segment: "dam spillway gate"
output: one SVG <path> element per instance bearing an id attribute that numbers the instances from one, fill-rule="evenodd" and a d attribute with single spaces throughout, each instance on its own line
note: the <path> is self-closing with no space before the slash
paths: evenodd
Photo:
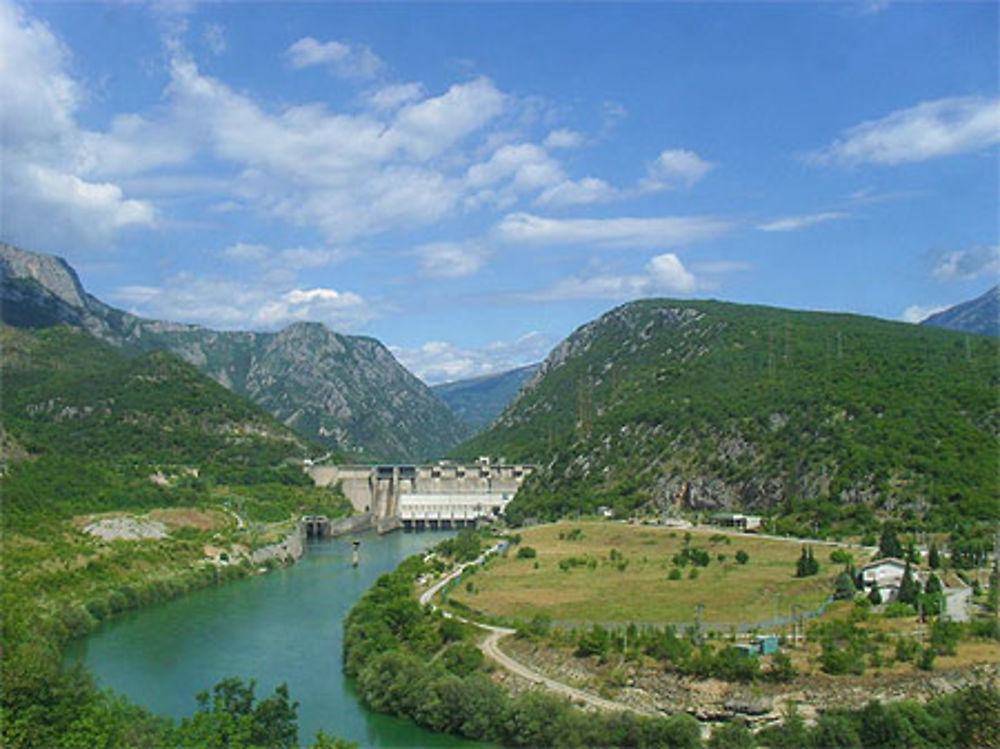
<path id="1" fill-rule="evenodd" d="M 446 529 L 473 526 L 501 515 L 534 466 L 526 464 L 492 464 L 482 459 L 473 465 L 454 464 L 446 462 L 428 465 L 405 464 L 308 466 L 307 470 L 317 486 L 340 486 L 344 494 L 352 503 L 356 512 L 372 514 L 379 528 Z"/>

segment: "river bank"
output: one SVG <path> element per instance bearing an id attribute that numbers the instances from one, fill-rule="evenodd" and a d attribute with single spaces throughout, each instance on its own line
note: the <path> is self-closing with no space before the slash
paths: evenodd
<path id="1" fill-rule="evenodd" d="M 227 585 L 201 590 L 162 606 L 132 612 L 107 623 L 88 638 L 71 643 L 67 650 L 67 663 L 83 662 L 98 678 L 100 683 L 159 714 L 176 717 L 192 713 L 195 693 L 225 677 L 234 675 L 257 679 L 259 693 L 264 694 L 286 681 L 293 699 L 299 702 L 300 742 L 307 744 L 318 730 L 369 746 L 409 746 L 448 747 L 469 745 L 454 738 L 419 730 L 407 721 L 370 712 L 359 705 L 354 685 L 341 674 L 342 620 L 351 606 L 381 575 L 394 569 L 403 558 L 420 552 L 451 533 L 399 533 L 382 536 L 371 532 L 333 540 L 305 541 L 305 553 L 298 563 Z M 351 542 L 361 540 L 359 568 L 351 567 Z"/>

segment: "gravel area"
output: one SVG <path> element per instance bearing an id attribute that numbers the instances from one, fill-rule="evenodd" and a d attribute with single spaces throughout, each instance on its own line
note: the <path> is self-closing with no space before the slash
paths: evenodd
<path id="1" fill-rule="evenodd" d="M 84 532 L 97 536 L 106 541 L 119 540 L 162 539 L 168 535 L 166 526 L 162 522 L 122 517 L 104 518 L 89 524 L 83 528 Z"/>

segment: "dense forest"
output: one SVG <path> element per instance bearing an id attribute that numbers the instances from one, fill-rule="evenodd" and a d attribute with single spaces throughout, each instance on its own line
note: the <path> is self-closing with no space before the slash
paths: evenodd
<path id="1" fill-rule="evenodd" d="M 663 512 L 740 508 L 785 517 L 807 529 L 860 532 L 878 519 L 899 519 L 914 528 L 947 529 L 966 523 L 995 523 L 1000 517 L 997 487 L 1000 416 L 996 394 L 1000 379 L 997 339 L 850 315 L 791 311 L 716 302 L 647 300 L 621 306 L 579 329 L 552 352 L 538 376 L 503 413 L 491 429 L 460 447 L 457 457 L 487 454 L 542 464 L 507 510 L 512 519 L 552 518 L 609 504 L 623 515 L 641 508 Z"/>

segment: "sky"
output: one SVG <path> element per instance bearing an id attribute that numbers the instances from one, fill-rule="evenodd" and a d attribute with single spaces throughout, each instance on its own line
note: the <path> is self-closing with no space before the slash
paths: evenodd
<path id="1" fill-rule="evenodd" d="M 429 383 L 482 375 L 540 360 L 572 330 L 622 302 L 642 297 L 707 298 L 801 309 L 847 311 L 910 322 L 981 293 L 1000 279 L 998 5 L 992 2 L 522 3 L 0 2 L 0 236 L 21 248 L 66 257 L 93 295 L 136 314 L 223 329 L 275 330 L 304 319 L 383 340 L 401 362 Z"/>

